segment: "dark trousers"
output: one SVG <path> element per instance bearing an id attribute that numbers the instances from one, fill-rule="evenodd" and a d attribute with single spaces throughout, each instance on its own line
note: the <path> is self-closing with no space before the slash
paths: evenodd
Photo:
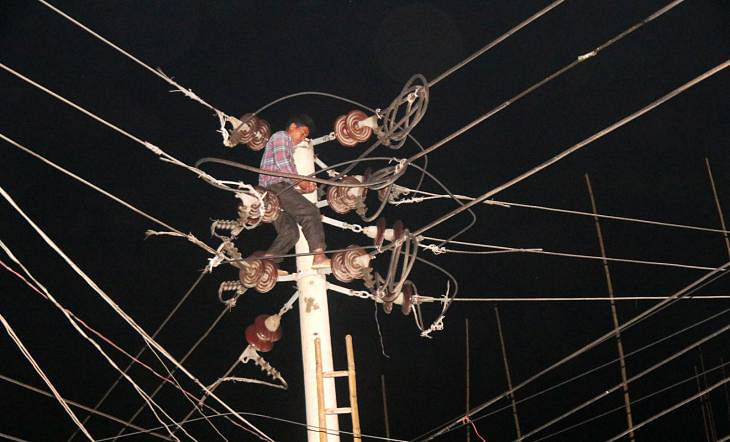
<path id="1" fill-rule="evenodd" d="M 282 212 L 277 220 L 273 223 L 277 236 L 267 252 L 275 256 L 287 254 L 294 246 L 299 238 L 299 232 L 298 225 L 300 225 L 305 238 L 309 245 L 310 251 L 326 248 L 323 226 L 319 209 L 293 188 L 283 191 L 291 184 L 287 182 L 280 182 L 271 185 L 268 189 L 278 195 Z M 276 258 L 276 263 L 282 260 Z"/>

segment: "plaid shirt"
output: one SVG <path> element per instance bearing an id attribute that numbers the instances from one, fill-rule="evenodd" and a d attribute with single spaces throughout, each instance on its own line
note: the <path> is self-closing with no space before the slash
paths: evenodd
<path id="1" fill-rule="evenodd" d="M 287 173 L 298 174 L 294 163 L 293 154 L 295 147 L 289 135 L 284 131 L 278 131 L 272 135 L 266 145 L 260 166 L 261 169 Z M 277 182 L 292 182 L 292 179 L 261 174 L 259 176 L 259 185 L 263 187 L 268 187 Z"/>

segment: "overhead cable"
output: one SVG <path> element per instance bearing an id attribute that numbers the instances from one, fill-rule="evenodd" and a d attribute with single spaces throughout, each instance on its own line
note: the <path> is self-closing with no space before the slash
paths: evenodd
<path id="1" fill-rule="evenodd" d="M 88 285 L 134 330 L 148 343 L 156 350 L 177 367 L 197 385 L 207 393 L 208 389 L 159 344 L 155 341 L 115 302 L 84 272 L 39 228 L 17 205 L 7 192 L 0 185 L 0 193 L 11 205 L 28 223 L 38 234 Z M 243 424 L 247 425 L 256 436 L 264 440 L 272 440 L 272 439 L 241 416 L 236 416 Z M 233 412 L 230 406 L 213 393 L 209 395 L 227 410 Z"/>
<path id="2" fill-rule="evenodd" d="M 599 256 L 548 251 L 538 248 L 516 248 L 469 242 L 455 241 L 451 241 L 453 244 L 484 248 L 496 249 L 502 251 L 537 254 L 584 259 L 600 260 L 604 260 L 615 262 L 620 262 L 661 266 L 692 269 L 699 270 L 716 270 L 719 268 L 713 267 L 665 262 L 620 258 L 603 257 Z M 445 253 L 460 253 L 473 254 L 488 253 L 490 252 L 467 251 L 442 248 L 438 252 Z M 431 237 L 422 236 L 423 240 L 443 241 L 443 239 Z"/>
<path id="3" fill-rule="evenodd" d="M 726 68 L 730 65 L 729 59 L 705 72 L 637 111 L 583 140 L 558 154 L 546 161 L 524 173 L 489 191 L 472 201 L 443 215 L 435 220 L 416 230 L 411 234 L 419 235 L 436 226 L 465 210 L 516 184 L 533 175 L 577 151 L 588 144 L 600 138 L 655 108 L 700 82 L 712 76 Z M 415 159 L 411 157 L 409 161 Z"/>
<path id="4" fill-rule="evenodd" d="M 145 431 L 143 428 L 131 423 L 125 421 L 112 415 L 96 410 L 91 407 L 85 406 L 77 402 L 68 399 L 62 398 L 64 402 L 70 405 L 93 414 L 97 415 L 121 424 L 128 424 L 133 428 L 140 431 Z M 20 387 L 40 394 L 49 397 L 54 398 L 53 394 L 49 392 L 6 376 L 0 374 L 0 379 Z M 172 438 L 155 432 L 151 432 L 150 435 L 164 440 L 173 440 Z"/>
<path id="5" fill-rule="evenodd" d="M 612 442 L 620 439 L 630 431 L 636 430 L 673 411 L 700 397 L 705 395 L 719 387 L 730 382 L 730 377 L 725 377 L 725 378 L 686 399 L 667 408 L 639 423 L 634 425 L 623 432 L 605 441 L 608 442 Z M 730 440 L 730 435 L 722 439 L 718 442 Z"/>
<path id="6" fill-rule="evenodd" d="M 564 2 L 564 0 L 556 0 L 544 8 L 518 24 L 509 30 L 468 57 L 429 82 L 429 87 L 432 87 L 439 82 L 455 72 L 481 55 L 526 26 L 539 18 L 560 4 Z"/>
<path id="7" fill-rule="evenodd" d="M 601 218 L 606 219 L 639 223 L 662 226 L 726 234 L 730 233 L 728 230 L 666 222 L 601 214 L 593 214 L 588 212 L 564 209 L 545 206 L 519 203 L 508 201 L 504 201 L 491 199 L 487 199 L 482 202 L 484 204 L 507 208 L 517 207 L 542 210 L 546 211 Z M 400 200 L 392 201 L 391 204 L 397 205 L 411 203 L 418 203 L 430 199 L 440 199 L 453 198 L 472 201 L 476 198 L 457 194 L 452 196 L 433 193 L 414 189 L 400 187 L 404 194 L 413 193 L 428 195 L 428 197 L 416 197 Z"/>
<path id="8" fill-rule="evenodd" d="M 534 440 L 534 442 L 542 441 L 579 427 L 613 413 L 624 409 L 625 407 L 622 405 L 572 425 Z M 677 382 L 676 382 L 637 399 L 632 400 L 630 404 L 634 405 L 645 400 L 658 395 L 671 389 L 696 379 L 695 375 Z M 706 375 L 730 364 L 730 362 L 726 363 L 723 363 L 699 373 L 701 375 Z"/>
<path id="9" fill-rule="evenodd" d="M 714 270 L 707 273 L 648 309 L 636 315 L 615 329 L 608 332 L 554 363 L 545 368 L 518 384 L 512 389 L 501 394 L 473 408 L 469 412 L 470 416 L 483 410 L 494 403 L 533 382 L 547 373 L 581 355 L 614 337 L 616 332 L 621 332 L 639 323 L 670 305 L 679 299 L 710 282 L 728 273 L 721 271 L 730 268 L 730 261 L 719 267 L 720 270 Z M 431 440 L 435 437 L 449 431 L 459 423 L 461 417 L 447 424 L 444 428 L 425 440 Z"/>

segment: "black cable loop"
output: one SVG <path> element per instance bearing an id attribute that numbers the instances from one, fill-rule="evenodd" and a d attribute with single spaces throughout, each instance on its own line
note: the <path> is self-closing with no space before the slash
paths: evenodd
<path id="1" fill-rule="evenodd" d="M 383 125 L 379 127 L 378 137 L 382 144 L 387 146 L 392 149 L 399 149 L 404 143 L 407 136 L 420 121 L 427 110 L 429 98 L 428 83 L 423 74 L 414 74 L 406 83 L 402 88 L 401 92 L 379 116 L 383 118 Z M 404 122 L 404 126 L 401 130 L 400 124 L 395 125 L 398 113 L 405 103 L 406 107 L 404 117 L 400 120 Z"/>
<path id="2" fill-rule="evenodd" d="M 284 96 L 267 104 L 256 111 L 254 114 L 255 116 L 269 107 L 282 101 L 300 96 L 310 95 L 321 96 L 343 101 L 365 109 L 374 114 L 378 113 L 375 109 L 353 100 L 333 94 L 317 91 L 304 91 Z M 379 141 L 373 145 L 360 155 L 357 159 L 362 159 L 379 145 Z M 408 136 L 417 146 L 422 152 L 424 149 L 423 145 L 414 137 L 409 132 Z M 423 155 L 424 161 L 423 168 L 428 169 L 428 155 Z M 416 187 L 416 190 L 419 190 L 424 179 L 424 175 L 422 174 Z M 349 172 L 351 168 L 342 173 L 343 175 Z"/>

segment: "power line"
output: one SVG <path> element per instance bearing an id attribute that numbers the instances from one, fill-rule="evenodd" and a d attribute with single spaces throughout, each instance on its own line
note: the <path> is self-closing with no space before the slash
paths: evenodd
<path id="1" fill-rule="evenodd" d="M 727 383 L 730 382 L 730 377 L 726 377 L 706 389 L 705 389 L 680 402 L 675 404 L 637 424 L 623 432 L 607 440 L 606 442 L 612 442 L 621 439 L 629 431 L 638 429 L 655 420 L 698 398 Z M 722 439 L 723 441 L 728 440 L 729 436 Z"/>
<path id="2" fill-rule="evenodd" d="M 258 417 L 291 424 L 307 428 L 308 431 L 313 431 L 322 432 L 331 435 L 341 435 L 339 434 L 353 435 L 353 433 L 343 430 L 334 431 L 330 429 L 309 425 L 305 423 L 278 417 L 257 413 L 237 411 L 235 414 Z M 153 428 L 138 432 L 129 433 L 119 436 L 97 439 L 96 442 L 104 442 L 110 440 L 143 434 L 147 432 L 156 430 L 158 428 Z M 228 413 L 218 413 L 202 417 L 187 419 L 180 422 L 182 424 L 198 421 L 207 418 L 224 417 L 235 413 L 226 412 Z M 362 434 L 362 438 L 395 442 L 407 442 L 406 440 L 372 435 Z"/>
<path id="3" fill-rule="evenodd" d="M 19 338 L 13 329 L 2 314 L 0 314 L 0 321 L 8 334 L 17 346 L 20 351 L 26 358 L 37 373 L 50 389 L 53 393 L 54 396 L 75 424 L 80 428 L 83 433 L 89 440 L 94 441 L 94 439 L 65 401 L 63 399 L 53 384 Z"/>
<path id="4" fill-rule="evenodd" d="M 600 138 L 655 108 L 700 82 L 723 70 L 730 65 L 730 59 L 712 68 L 637 111 L 583 140 L 546 161 L 524 173 L 489 191 L 472 201 L 443 215 L 435 220 L 411 233 L 417 236 L 471 207 L 512 186 L 535 174 L 577 151 L 586 145 Z M 418 157 L 409 157 L 408 161 L 412 161 Z M 428 147 L 424 152 L 430 151 Z"/>
<path id="5" fill-rule="evenodd" d="M 456 65 L 446 71 L 428 83 L 428 87 L 431 88 L 439 82 L 455 72 L 481 55 L 526 26 L 539 18 L 563 2 L 565 0 L 557 0 L 531 16 L 480 49 Z"/>
<path id="6" fill-rule="evenodd" d="M 670 227 L 726 234 L 730 233 L 728 230 L 682 224 L 648 220 L 644 219 L 600 214 L 595 214 L 598 218 L 606 219 Z M 592 217 L 592 213 L 588 212 L 528 204 L 490 199 L 481 202 L 484 204 L 507 208 L 518 207 L 561 213 Z M 419 203 L 425 200 L 432 199 L 439 199 L 454 198 L 464 200 L 474 200 L 474 197 L 459 195 L 450 196 L 433 193 L 415 189 L 401 188 L 407 194 L 412 192 L 429 196 L 427 197 L 415 197 L 391 202 L 395 205 L 414 203 Z"/>
<path id="7" fill-rule="evenodd" d="M 152 336 L 153 340 L 161 331 L 175 313 L 201 281 L 206 272 L 203 271 L 192 285 L 153 333 Z M 96 411 L 100 407 L 119 383 L 124 376 L 121 374 L 112 384 L 97 402 L 92 410 Z M 143 346 L 132 359 L 132 360 L 122 372 L 126 374 L 129 370 L 145 351 L 148 346 Z M 90 414 L 84 418 L 83 423 L 87 422 L 91 416 Z M 76 436 L 77 432 L 76 430 L 69 439 L 70 441 Z M 154 398 L 154 393 L 150 396 Z"/>
<path id="8" fill-rule="evenodd" d="M 38 227 L 17 205 L 7 192 L 0 185 L 0 193 L 37 233 L 48 245 L 51 249 L 55 251 L 103 300 L 149 344 L 177 367 L 197 385 L 200 387 L 221 405 L 229 411 L 233 412 L 230 406 L 213 393 L 209 393 L 208 389 L 159 344 L 153 339 L 125 312 L 84 272 Z M 242 423 L 249 426 L 253 434 L 264 440 L 272 440 L 267 435 L 243 418 L 237 416 Z"/>
<path id="9" fill-rule="evenodd" d="M 595 57 L 598 53 L 627 36 L 647 23 L 657 18 L 684 1 L 685 0 L 675 0 L 654 13 L 650 16 L 602 44 L 592 51 L 577 57 L 574 61 L 529 87 L 521 92 L 460 129 L 454 132 L 440 141 L 421 152 L 409 158 L 409 163 L 420 157 L 433 151 L 484 121 L 520 99 L 527 95 L 581 63 L 591 58 Z"/>
<path id="10" fill-rule="evenodd" d="M 621 325 L 618 329 L 621 332 L 635 325 L 660 311 L 677 300 L 695 291 L 708 283 L 728 273 L 720 270 L 713 270 L 663 300 L 650 308 L 635 316 Z M 523 381 L 512 389 L 493 398 L 472 409 L 470 415 L 477 413 L 494 403 L 520 389 L 558 367 L 605 342 L 615 336 L 616 330 L 612 330 L 580 348 L 572 353 L 566 356 Z M 426 440 L 430 440 L 454 428 L 460 421 L 461 417 L 453 421 L 446 423 L 443 429 L 442 429 Z M 719 268 L 721 269 L 727 269 L 730 265 L 730 261 Z"/>
<path id="11" fill-rule="evenodd" d="M 611 301 L 611 297 L 496 297 L 474 298 L 460 298 L 453 299 L 457 302 L 556 302 L 589 301 Z M 644 301 L 663 300 L 667 298 L 663 296 L 619 296 L 612 299 L 615 301 Z M 689 296 L 681 298 L 681 300 L 725 300 L 730 299 L 730 295 L 704 295 L 702 296 Z M 438 302 L 441 298 L 419 296 L 419 301 L 428 302 Z"/>
<path id="12" fill-rule="evenodd" d="M 594 367 L 570 378 L 522 398 L 515 403 L 518 404 L 531 400 L 585 377 L 602 369 L 611 366 L 620 360 L 617 357 L 600 365 Z M 729 308 L 712 315 L 695 323 L 660 338 L 626 354 L 625 357 L 628 358 L 658 345 L 668 340 L 706 323 L 730 312 Z M 509 409 L 511 405 L 506 405 L 473 419 L 475 422 Z M 423 435 L 419 436 L 413 440 L 419 439 L 428 433 Z M 460 428 L 455 426 L 453 429 Z"/>
<path id="13" fill-rule="evenodd" d="M 722 334 L 730 329 L 730 324 L 729 324 L 693 343 L 637 374 L 628 378 L 625 382 L 621 382 L 564 413 L 552 419 L 540 426 L 523 435 L 522 438 L 527 438 L 579 411 L 599 400 L 620 389 L 625 385 L 643 377 L 704 343 Z M 630 426 L 629 429 L 636 428 L 635 426 Z"/>
<path id="14" fill-rule="evenodd" d="M 85 406 L 77 402 L 65 398 L 61 398 L 68 404 L 88 412 L 122 424 L 127 424 L 136 429 L 144 432 L 144 428 L 138 426 L 106 413 L 97 410 L 91 407 Z M 17 386 L 37 393 L 49 397 L 53 398 L 52 393 L 14 379 L 0 374 L 0 379 L 13 384 Z M 150 435 L 166 440 L 173 440 L 167 436 L 152 432 L 151 431 Z"/>
<path id="15" fill-rule="evenodd" d="M 3 437 L 15 442 L 30 442 L 30 441 L 13 436 L 10 435 L 5 433 L 0 432 L 0 437 Z"/>
<path id="16" fill-rule="evenodd" d="M 581 426 L 623 409 L 624 406 L 617 407 L 562 429 L 555 432 L 534 440 L 534 442 L 545 440 Z M 631 401 L 632 406 L 633 405 L 662 393 L 678 386 L 694 380 L 696 376 L 691 376 L 691 377 L 681 380 L 654 392 Z M 724 367 L 730 363 L 724 363 L 716 366 L 705 371 L 699 374 L 707 374 Z"/>
<path id="17" fill-rule="evenodd" d="M 684 264 L 666 262 L 641 260 L 622 258 L 614 258 L 589 255 L 560 252 L 547 251 L 539 248 L 516 248 L 477 243 L 458 241 L 449 241 L 454 244 L 493 249 L 518 253 L 526 253 L 575 258 L 583 259 L 600 260 L 604 259 L 608 261 L 650 265 L 692 269 L 699 270 L 717 270 L 716 267 L 699 266 Z M 465 251 L 442 248 L 437 253 L 443 252 L 448 253 L 461 253 L 474 254 L 493 253 L 487 252 Z M 424 240 L 439 241 L 443 239 L 425 236 L 421 236 Z M 422 246 L 428 248 L 427 244 Z"/>

